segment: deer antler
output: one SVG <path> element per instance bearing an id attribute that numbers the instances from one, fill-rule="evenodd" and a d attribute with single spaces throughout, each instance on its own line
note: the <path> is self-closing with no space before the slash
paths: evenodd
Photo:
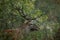
<path id="1" fill-rule="evenodd" d="M 27 17 L 29 16 L 25 14 L 23 10 L 23 5 L 22 8 L 17 8 L 16 6 L 16 9 L 24 19 L 29 20 L 35 20 L 37 18 L 33 18 Z"/>

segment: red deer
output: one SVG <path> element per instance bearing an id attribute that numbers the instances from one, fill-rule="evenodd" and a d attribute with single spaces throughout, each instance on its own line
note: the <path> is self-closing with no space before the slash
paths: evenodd
<path id="1" fill-rule="evenodd" d="M 20 14 L 21 12 L 21 15 L 25 20 L 23 24 L 18 28 L 12 29 L 7 29 L 3 31 L 10 35 L 12 35 L 12 40 L 22 40 L 24 36 L 24 34 L 29 33 L 29 31 L 39 30 L 38 29 L 40 28 L 38 27 L 34 24 L 29 23 L 31 22 L 31 21 L 36 19 L 37 18 L 31 19 L 33 18 L 29 18 L 25 17 L 28 16 L 24 14 L 23 9 L 16 8 L 16 9 Z M 21 39 L 18 39 L 19 38 Z"/>

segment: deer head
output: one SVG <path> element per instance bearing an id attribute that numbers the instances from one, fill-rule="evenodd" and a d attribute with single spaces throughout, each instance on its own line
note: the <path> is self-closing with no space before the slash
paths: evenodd
<path id="1" fill-rule="evenodd" d="M 30 23 L 32 20 L 36 20 L 36 18 L 31 18 L 26 14 L 24 13 L 23 6 L 21 7 L 23 8 L 17 8 L 16 6 L 16 10 L 20 13 L 21 17 L 25 19 L 24 23 L 22 23 L 24 24 L 20 26 L 23 28 L 25 28 L 29 29 L 29 27 L 31 31 L 40 29 L 37 27 L 37 25 Z"/>

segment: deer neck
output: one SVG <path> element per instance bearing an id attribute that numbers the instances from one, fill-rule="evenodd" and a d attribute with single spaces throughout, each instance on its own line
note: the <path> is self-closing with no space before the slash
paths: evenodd
<path id="1" fill-rule="evenodd" d="M 25 20 L 21 27 L 24 28 L 26 28 L 30 23 L 30 21 L 26 20 Z"/>

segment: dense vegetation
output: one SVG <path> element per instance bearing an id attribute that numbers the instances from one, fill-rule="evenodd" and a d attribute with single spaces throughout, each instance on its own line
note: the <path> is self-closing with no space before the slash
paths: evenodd
<path id="1" fill-rule="evenodd" d="M 21 28 L 21 33 L 22 33 L 23 31 L 24 35 L 20 34 L 22 35 L 21 38 L 19 34 L 18 39 L 15 40 L 59 40 L 59 36 L 58 39 L 56 35 L 60 35 L 60 34 L 57 33 L 60 33 L 60 32 L 57 32 L 60 30 L 58 30 L 60 27 L 60 2 L 59 4 L 60 1 L 58 0 L 0 0 L 0 40 L 13 40 L 12 36 L 10 35 L 9 34 L 9 33 L 4 32 L 4 30 L 11 29 Z M 35 31 L 30 31 L 30 29 L 31 26 L 30 25 L 28 29 L 27 26 L 24 25 L 27 25 L 25 24 L 23 23 L 26 21 L 33 23 L 32 24 L 33 26 L 33 24 L 39 28 L 39 30 Z M 29 33 L 28 34 L 26 33 L 25 34 L 23 30 L 22 29 L 24 29 L 20 27 L 25 27 L 26 27 L 26 31 Z M 16 33 L 12 30 L 14 32 L 11 33 L 12 35 Z M 28 32 L 27 30 L 29 30 Z M 28 25 L 30 24 L 27 24 Z M 20 29 L 19 30 L 20 32 Z"/>

